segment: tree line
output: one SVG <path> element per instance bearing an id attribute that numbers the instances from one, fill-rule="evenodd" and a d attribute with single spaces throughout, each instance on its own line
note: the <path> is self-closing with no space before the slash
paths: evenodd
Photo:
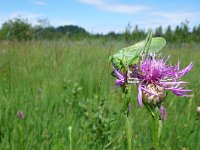
<path id="1" fill-rule="evenodd" d="M 90 33 L 83 28 L 78 26 L 72 25 L 66 25 L 55 27 L 49 25 L 48 20 L 44 19 L 42 19 L 38 21 L 39 25 L 37 25 L 33 26 L 32 24 L 28 23 L 27 19 L 16 18 L 14 19 L 9 20 L 2 24 L 2 26 L 0 30 L 0 40 L 15 40 L 19 41 L 30 40 L 41 40 L 46 39 L 48 40 L 63 39 L 78 40 L 94 38 L 97 39 L 107 39 L 124 40 L 128 42 L 135 41 L 137 41 L 145 38 L 148 31 L 145 31 L 141 29 L 140 29 L 137 24 L 133 29 L 129 22 L 125 28 L 124 32 L 118 33 L 112 31 L 106 34 L 99 34 L 101 33 L 96 34 Z M 188 24 L 187 20 L 179 25 L 177 25 L 174 30 L 170 25 L 166 28 L 165 29 L 161 26 L 157 27 L 153 32 L 155 37 L 160 36 L 164 37 L 170 42 L 200 42 L 200 25 L 196 26 L 195 26 L 191 29 L 190 30 Z"/>

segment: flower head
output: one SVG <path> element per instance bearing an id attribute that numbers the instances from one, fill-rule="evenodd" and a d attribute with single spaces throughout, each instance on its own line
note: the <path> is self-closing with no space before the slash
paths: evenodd
<path id="1" fill-rule="evenodd" d="M 142 104 L 142 100 L 153 105 L 158 105 L 162 102 L 166 95 L 166 90 L 169 90 L 178 96 L 189 96 L 188 93 L 192 91 L 184 89 L 187 82 L 181 81 L 181 77 L 187 73 L 192 69 L 192 63 L 191 63 L 185 68 L 180 70 L 179 67 L 180 63 L 179 62 L 177 66 L 167 65 L 166 63 L 168 59 L 165 60 L 161 58 L 157 59 L 156 59 L 152 57 L 149 57 L 142 60 L 137 70 L 133 70 L 134 73 L 132 75 L 133 78 L 138 80 L 139 81 L 138 86 L 138 103 L 141 108 Z"/>
<path id="2" fill-rule="evenodd" d="M 17 117 L 22 120 L 23 118 L 24 120 L 24 113 L 22 111 L 18 111 L 20 112 L 17 112 Z"/>

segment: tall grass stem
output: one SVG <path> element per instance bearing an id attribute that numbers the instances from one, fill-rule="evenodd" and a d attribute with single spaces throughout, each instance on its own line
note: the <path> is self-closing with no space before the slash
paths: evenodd
<path id="1" fill-rule="evenodd" d="M 70 146 L 70 150 L 72 150 L 72 127 L 71 126 L 68 128 L 69 132 L 69 136 Z"/>

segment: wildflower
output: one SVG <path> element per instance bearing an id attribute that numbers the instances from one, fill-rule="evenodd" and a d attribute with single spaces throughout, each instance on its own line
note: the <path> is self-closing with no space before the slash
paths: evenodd
<path id="1" fill-rule="evenodd" d="M 173 93 L 178 96 L 191 96 L 187 94 L 192 91 L 184 89 L 187 82 L 182 81 L 181 78 L 183 76 L 187 73 L 192 69 L 192 63 L 191 63 L 186 67 L 185 68 L 180 70 L 179 67 L 180 63 L 179 62 L 176 66 L 168 65 L 166 63 L 169 58 L 165 60 L 161 58 L 155 59 L 157 58 L 151 57 L 147 57 L 142 60 L 140 64 L 133 70 L 132 78 L 131 78 L 127 80 L 131 80 L 133 79 L 138 82 L 138 103 L 141 108 L 142 104 L 142 100 L 147 103 L 155 106 L 159 106 L 159 108 L 162 101 L 163 101 L 166 95 L 166 90 L 170 90 Z"/>
<path id="2" fill-rule="evenodd" d="M 23 118 L 24 120 L 24 113 L 22 111 L 18 111 L 20 112 L 17 112 L 17 117 L 22 120 Z"/>
<path id="3" fill-rule="evenodd" d="M 198 106 L 196 110 L 197 114 L 199 114 L 200 116 L 200 106 Z"/>
<path id="4" fill-rule="evenodd" d="M 116 68 L 115 68 L 113 64 L 114 75 L 115 75 L 117 79 L 116 80 L 116 86 L 121 86 L 125 84 L 126 82 L 126 76 L 125 72 L 124 74 Z"/>

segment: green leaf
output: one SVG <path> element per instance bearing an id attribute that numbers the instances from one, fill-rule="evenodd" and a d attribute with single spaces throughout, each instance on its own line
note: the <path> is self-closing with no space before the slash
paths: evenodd
<path id="1" fill-rule="evenodd" d="M 159 121 L 158 133 L 159 139 L 162 134 L 163 128 L 163 122 L 164 121 L 160 120 Z"/>

